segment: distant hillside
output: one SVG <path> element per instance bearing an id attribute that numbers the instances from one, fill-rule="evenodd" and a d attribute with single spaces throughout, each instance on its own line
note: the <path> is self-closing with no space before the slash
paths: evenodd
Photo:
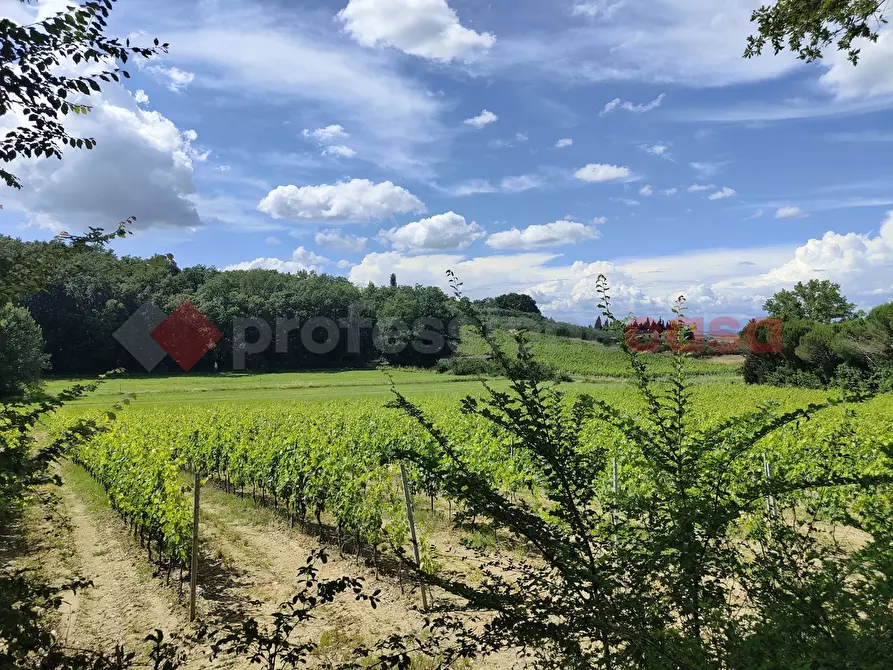
<path id="1" fill-rule="evenodd" d="M 617 343 L 617 336 L 612 332 L 606 330 L 555 320 L 536 313 L 502 308 L 495 306 L 492 298 L 476 302 L 477 312 L 482 315 L 488 327 L 492 330 L 526 330 L 532 333 L 540 333 L 554 336 L 607 343 Z"/>
<path id="2" fill-rule="evenodd" d="M 606 346 L 598 342 L 557 336 L 551 334 L 531 332 L 529 336 L 536 360 L 562 372 L 577 376 L 627 377 L 631 374 L 626 356 L 619 346 Z M 739 357 L 729 357 L 726 363 L 702 359 L 691 359 L 688 363 L 688 369 L 692 374 L 709 375 L 738 373 L 740 361 Z M 490 354 L 488 345 L 470 329 L 463 329 L 459 348 L 455 357 L 482 357 Z M 671 357 L 665 354 L 642 355 L 653 374 L 668 374 L 672 372 Z M 515 353 L 517 349 L 511 333 L 501 329 L 496 334 L 496 339 L 505 350 Z"/>

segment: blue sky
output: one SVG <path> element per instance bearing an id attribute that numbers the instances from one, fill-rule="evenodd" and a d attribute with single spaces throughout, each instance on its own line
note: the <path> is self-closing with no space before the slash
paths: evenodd
<path id="1" fill-rule="evenodd" d="M 138 216 L 135 234 L 114 248 L 127 254 L 173 253 L 180 264 L 315 270 L 346 275 L 357 283 L 382 282 L 394 271 L 401 282 L 445 285 L 444 270 L 454 269 L 473 297 L 520 290 L 532 294 L 550 315 L 586 323 L 598 314 L 594 280 L 603 271 L 612 282 L 619 312 L 663 316 L 676 296 L 686 294 L 692 315 L 757 315 L 767 295 L 813 276 L 838 281 L 850 298 L 865 308 L 893 298 L 893 67 L 893 31 L 886 28 L 877 44 L 866 44 L 856 69 L 833 50 L 821 63 L 806 65 L 787 54 L 742 60 L 753 0 L 594 1 L 310 0 L 306 2 L 119 0 L 112 31 L 146 41 L 155 35 L 171 44 L 169 56 L 135 66 L 126 87 L 112 86 L 87 101 L 95 107 L 89 116 L 70 120 L 70 129 L 100 142 L 93 152 L 67 152 L 64 162 L 22 160 L 12 167 L 25 183 L 23 192 L 4 191 L 0 232 L 34 239 Z M 9 2 L 4 10 L 16 21 L 31 21 L 66 5 L 53 0 L 28 9 Z M 18 124 L 12 114 L 1 121 L 5 128 Z"/>

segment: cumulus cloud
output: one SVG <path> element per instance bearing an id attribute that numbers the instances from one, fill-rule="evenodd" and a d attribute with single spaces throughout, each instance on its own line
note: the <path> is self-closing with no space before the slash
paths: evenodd
<path id="1" fill-rule="evenodd" d="M 447 62 L 454 60 L 472 61 L 482 56 L 492 47 L 496 39 L 492 33 L 478 33 L 461 25 L 455 11 L 443 0 L 350 0 L 348 4 L 337 16 L 346 30 L 356 41 L 371 48 L 380 44 L 396 48 L 406 53 L 434 61 Z"/>
<path id="2" fill-rule="evenodd" d="M 335 124 L 313 130 L 307 129 L 302 130 L 302 135 L 308 139 L 313 139 L 319 142 L 330 142 L 347 138 L 349 135 L 340 124 Z"/>
<path id="3" fill-rule="evenodd" d="M 485 234 L 475 222 L 468 223 L 464 217 L 450 211 L 445 213 L 422 219 L 403 226 L 381 231 L 378 236 L 381 241 L 390 243 L 396 250 L 432 250 L 465 249 Z"/>
<path id="4" fill-rule="evenodd" d="M 839 234 L 828 230 L 820 239 L 812 239 L 795 250 L 794 257 L 782 265 L 748 281 L 749 286 L 775 288 L 818 277 L 840 283 L 848 297 L 874 295 L 893 296 L 893 220 L 893 210 L 886 215 L 877 235 L 853 233 Z"/>
<path id="5" fill-rule="evenodd" d="M 518 132 L 515 137 L 517 141 L 522 142 L 527 142 L 529 138 L 527 134 Z"/>
<path id="6" fill-rule="evenodd" d="M 775 213 L 775 218 L 778 219 L 805 218 L 807 214 L 797 206 L 785 206 L 777 209 Z"/>
<path id="7" fill-rule="evenodd" d="M 687 190 L 689 192 L 697 192 L 709 190 L 715 188 L 715 186 L 711 184 L 709 185 L 704 185 L 695 183 L 688 187 Z"/>
<path id="8" fill-rule="evenodd" d="M 89 226 L 108 227 L 130 215 L 137 216 L 137 228 L 160 227 L 194 228 L 202 224 L 193 199 L 196 189 L 193 177 L 194 164 L 207 158 L 207 153 L 196 148 L 197 134 L 191 130 L 182 130 L 160 112 L 146 109 L 137 102 L 135 96 L 119 85 L 106 84 L 101 94 L 74 97 L 71 101 L 93 104 L 92 112 L 86 115 L 71 115 L 64 119 L 65 128 L 74 136 L 95 138 L 97 143 L 93 151 L 65 148 L 62 161 L 21 157 L 16 158 L 7 168 L 22 180 L 26 188 L 5 195 L 3 204 L 6 209 L 23 213 L 32 224 L 51 229 L 82 230 Z M 14 111 L 0 119 L 0 134 L 28 121 Z"/>
<path id="9" fill-rule="evenodd" d="M 650 111 L 660 107 L 666 95 L 662 93 L 652 101 L 646 103 L 638 104 L 616 98 L 606 104 L 600 115 L 603 116 L 612 112 L 618 109 L 636 113 L 642 113 Z"/>
<path id="10" fill-rule="evenodd" d="M 830 48 L 821 63 L 828 67 L 828 71 L 820 78 L 820 84 L 833 92 L 836 98 L 843 100 L 850 100 L 883 96 L 893 94 L 893 71 L 890 66 L 893 56 L 893 30 L 885 26 L 880 32 L 877 42 L 872 44 L 863 40 L 857 44 L 861 49 L 858 66 L 854 67 L 846 58 L 846 52 Z"/>
<path id="11" fill-rule="evenodd" d="M 479 129 L 498 120 L 498 116 L 488 110 L 484 109 L 480 114 L 474 117 L 464 120 L 464 124 L 472 126 Z"/>
<path id="12" fill-rule="evenodd" d="M 615 13 L 619 9 L 625 4 L 626 0 L 618 0 L 611 2 L 608 0 L 599 0 L 598 2 L 591 0 L 587 2 L 578 2 L 573 5 L 571 9 L 571 13 L 576 16 L 585 16 L 591 18 L 597 18 L 607 20 L 611 18 Z"/>
<path id="13" fill-rule="evenodd" d="M 144 90 L 140 89 L 134 93 L 134 100 L 139 104 L 145 104 L 149 103 L 149 97 Z"/>
<path id="14" fill-rule="evenodd" d="M 348 222 L 367 222 L 396 214 L 425 211 L 425 206 L 415 195 L 389 181 L 374 183 L 365 179 L 354 179 L 333 184 L 300 187 L 293 185 L 277 186 L 258 205 L 259 210 L 277 219 L 341 221 Z"/>
<path id="15" fill-rule="evenodd" d="M 645 196 L 651 196 L 653 193 L 653 187 L 650 185 L 643 185 L 639 190 L 639 194 Z"/>
<path id="16" fill-rule="evenodd" d="M 737 195 L 737 193 L 734 189 L 724 186 L 722 189 L 711 194 L 708 197 L 709 200 L 716 200 L 728 198 Z"/>
<path id="17" fill-rule="evenodd" d="M 678 189 L 674 187 L 672 188 L 664 189 L 660 191 L 661 194 L 665 196 L 671 196 L 675 195 L 678 191 Z"/>
<path id="18" fill-rule="evenodd" d="M 330 263 L 328 259 L 300 246 L 294 250 L 290 261 L 277 258 L 258 258 L 254 260 L 243 262 L 228 266 L 225 270 L 252 270 L 256 269 L 275 270 L 280 272 L 293 274 L 302 271 L 321 272 L 325 264 Z"/>
<path id="19" fill-rule="evenodd" d="M 575 177 L 581 181 L 590 182 L 601 182 L 628 178 L 631 174 L 629 168 L 622 166 L 618 166 L 607 164 L 589 164 L 575 172 Z"/>
<path id="20" fill-rule="evenodd" d="M 359 253 L 365 250 L 366 244 L 369 238 L 345 234 L 335 230 L 327 230 L 316 233 L 314 240 L 317 245 L 328 247 L 342 252 Z"/>
<path id="21" fill-rule="evenodd" d="M 532 225 L 522 230 L 517 228 L 492 234 L 488 237 L 486 244 L 491 248 L 500 250 L 509 249 L 532 249 L 570 244 L 600 237 L 601 233 L 594 227 L 570 220 L 563 220 L 541 225 Z"/>
<path id="22" fill-rule="evenodd" d="M 555 145 L 556 148 L 563 148 L 568 147 L 573 145 L 573 140 L 569 138 L 562 138 L 557 141 Z"/>
<path id="23" fill-rule="evenodd" d="M 156 75 L 156 77 L 163 81 L 166 87 L 171 91 L 176 92 L 180 92 L 186 89 L 195 79 L 194 73 L 182 70 L 176 67 L 150 66 L 146 69 Z"/>

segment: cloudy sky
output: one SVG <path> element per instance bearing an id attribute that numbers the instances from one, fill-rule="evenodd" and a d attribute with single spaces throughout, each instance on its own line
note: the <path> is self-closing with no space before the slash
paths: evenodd
<path id="1" fill-rule="evenodd" d="M 98 139 L 95 151 L 69 151 L 63 160 L 20 161 L 11 167 L 26 185 L 21 192 L 3 188 L 0 232 L 32 240 L 138 216 L 135 234 L 114 247 L 123 254 L 173 253 L 180 264 L 340 273 L 358 283 L 383 282 L 395 271 L 401 283 L 445 284 L 444 270 L 455 270 L 472 296 L 527 291 L 553 316 L 587 323 L 598 315 L 595 281 L 600 272 L 610 277 L 619 312 L 664 316 L 677 295 L 686 295 L 692 315 L 757 315 L 766 296 L 801 279 L 830 278 L 864 308 L 893 298 L 893 30 L 886 29 L 876 44 L 866 44 L 856 69 L 836 52 L 809 66 L 787 54 L 742 60 L 754 0 L 492 0 L 197 0 L 119 0 L 111 30 L 147 42 L 155 35 L 171 44 L 170 55 L 132 67 L 132 79 L 91 98 L 92 113 L 69 121 L 71 131 Z M 65 2 L 48 0 L 30 8 L 7 2 L 0 13 L 23 23 L 59 10 Z M 3 131 L 18 121 L 12 114 L 0 121 Z"/>

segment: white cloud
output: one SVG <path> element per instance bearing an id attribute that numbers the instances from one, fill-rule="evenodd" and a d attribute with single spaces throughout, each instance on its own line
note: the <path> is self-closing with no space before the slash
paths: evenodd
<path id="1" fill-rule="evenodd" d="M 166 88 L 171 91 L 176 92 L 180 92 L 186 89 L 195 79 L 194 73 L 182 70 L 176 67 L 167 68 L 162 66 L 150 66 L 146 69 L 165 81 Z"/>
<path id="2" fill-rule="evenodd" d="M 591 223 L 597 225 L 607 223 L 608 219 L 608 218 L 604 216 L 599 216 L 601 217 L 596 217 L 592 219 Z"/>
<path id="3" fill-rule="evenodd" d="M 529 138 L 527 134 L 518 132 L 515 137 L 517 141 L 522 142 L 527 142 Z"/>
<path id="4" fill-rule="evenodd" d="M 480 194 L 501 193 L 515 193 L 541 187 L 546 183 L 543 177 L 535 174 L 512 176 L 505 177 L 495 184 L 489 180 L 483 179 L 473 179 L 447 187 L 436 187 L 440 190 L 453 196 L 460 197 Z"/>
<path id="5" fill-rule="evenodd" d="M 293 274 L 303 270 L 317 272 L 321 272 L 325 264 L 329 263 L 328 259 L 300 246 L 294 250 L 291 260 L 285 260 L 277 258 L 260 258 L 231 265 L 224 269 L 229 270 L 252 270 L 256 269 L 275 270 L 280 272 Z"/>
<path id="6" fill-rule="evenodd" d="M 390 243 L 396 250 L 441 250 L 466 248 L 484 234 L 475 222 L 468 223 L 464 217 L 453 212 L 449 212 L 416 221 L 398 228 L 380 231 L 378 239 Z"/>
<path id="7" fill-rule="evenodd" d="M 585 16 L 591 18 L 599 18 L 605 20 L 611 19 L 615 12 L 626 4 L 626 0 L 617 0 L 612 3 L 607 0 L 599 0 L 598 2 L 591 0 L 587 2 L 578 2 L 573 5 L 571 12 L 574 16 Z"/>
<path id="8" fill-rule="evenodd" d="M 345 269 L 349 268 L 354 264 L 350 261 L 348 260 L 339 260 L 337 263 L 337 267 L 340 269 Z"/>
<path id="9" fill-rule="evenodd" d="M 634 199 L 622 197 L 620 198 L 616 198 L 615 200 L 620 203 L 629 206 L 637 206 L 641 205 L 640 201 Z"/>
<path id="10" fill-rule="evenodd" d="M 489 180 L 481 179 L 472 179 L 447 188 L 441 189 L 454 196 L 460 197 L 481 194 L 494 193 L 500 190 L 492 184 Z"/>
<path id="11" fill-rule="evenodd" d="M 650 111 L 660 107 L 666 95 L 662 93 L 657 98 L 647 103 L 637 104 L 616 98 L 607 103 L 600 114 L 603 116 L 617 109 L 619 109 L 635 113 L 642 113 Z"/>
<path id="12" fill-rule="evenodd" d="M 327 230 L 316 233 L 314 240 L 317 245 L 328 247 L 342 252 L 359 253 L 365 250 L 366 244 L 369 238 L 344 234 L 338 231 L 332 230 Z"/>
<path id="13" fill-rule="evenodd" d="M 426 207 L 415 195 L 389 181 L 374 183 L 365 179 L 353 180 L 315 186 L 279 186 L 271 191 L 258 205 L 258 209 L 277 219 L 312 220 L 363 222 L 379 219 L 399 213 L 424 212 Z"/>
<path id="14" fill-rule="evenodd" d="M 323 148 L 321 152 L 322 155 L 333 155 L 346 158 L 352 158 L 357 155 L 357 151 L 349 147 L 342 145 L 331 145 Z"/>
<path id="15" fill-rule="evenodd" d="M 63 148 L 63 161 L 18 157 L 7 168 L 20 178 L 26 188 L 3 195 L 5 209 L 24 213 L 32 224 L 57 230 L 82 230 L 89 226 L 108 227 L 132 214 L 137 217 L 136 228 L 163 227 L 194 229 L 202 224 L 192 198 L 196 191 L 193 174 L 194 164 L 208 156 L 194 146 L 197 136 L 194 131 L 182 130 L 160 112 L 145 109 L 138 104 L 133 94 L 117 84 L 105 84 L 102 93 L 90 97 L 70 96 L 71 102 L 88 102 L 94 106 L 90 114 L 65 116 L 64 126 L 74 136 L 96 138 L 97 144 L 93 150 Z M 0 122 L 0 135 L 27 121 L 14 107 Z"/>
<path id="16" fill-rule="evenodd" d="M 653 193 L 653 187 L 650 185 L 643 185 L 639 190 L 639 194 L 645 196 L 651 196 Z"/>
<path id="17" fill-rule="evenodd" d="M 764 210 L 762 209 L 757 209 L 753 214 L 749 216 L 744 218 L 745 221 L 754 220 L 761 218 L 764 214 Z"/>
<path id="18" fill-rule="evenodd" d="M 472 61 L 484 55 L 493 45 L 497 38 L 490 33 L 479 33 L 462 26 L 455 11 L 443 0 L 350 0 L 348 4 L 337 16 L 348 33 L 359 43 L 370 48 L 380 44 L 394 47 L 406 53 L 435 61 L 448 62 L 453 60 Z"/>
<path id="19" fill-rule="evenodd" d="M 562 138 L 557 141 L 555 145 L 556 148 L 563 148 L 568 147 L 573 145 L 573 140 L 569 138 Z"/>
<path id="20" fill-rule="evenodd" d="M 655 85 L 678 84 L 700 88 L 707 88 L 775 79 L 804 65 L 788 52 L 774 56 L 770 53 L 756 59 L 742 59 L 746 37 L 755 31 L 750 18 L 757 4 L 750 0 L 653 0 L 648 3 L 634 2 L 617 3 L 609 18 L 603 13 L 590 22 L 569 21 L 564 30 L 504 37 L 494 48 L 486 63 L 494 70 L 528 78 L 533 72 L 545 80 L 578 83 L 614 81 L 621 82 L 642 82 Z M 576 4 L 600 7 L 609 3 L 587 1 Z"/>
<path id="21" fill-rule="evenodd" d="M 606 164 L 589 164 L 575 172 L 575 177 L 581 181 L 590 182 L 601 182 L 628 178 L 631 174 L 629 168 L 622 166 L 618 166 Z"/>
<path id="22" fill-rule="evenodd" d="M 837 99 L 848 100 L 885 96 L 893 94 L 893 69 L 889 66 L 893 60 L 893 31 L 888 27 L 884 27 L 880 32 L 877 42 L 873 44 L 861 39 L 857 44 L 861 49 L 858 65 L 854 67 L 846 58 L 846 52 L 830 48 L 820 63 L 828 67 L 828 71 L 820 78 L 820 84 L 832 91 Z"/>
<path id="23" fill-rule="evenodd" d="M 280 241 L 277 237 L 271 236 L 269 236 L 265 238 L 265 242 L 270 245 L 277 245 L 281 244 L 281 239 Z"/>
<path id="24" fill-rule="evenodd" d="M 456 272 L 469 296 L 475 298 L 513 291 L 531 294 L 548 316 L 590 323 L 598 311 L 599 296 L 596 290 L 596 277 L 601 273 L 607 274 L 615 313 L 666 318 L 677 296 L 685 294 L 692 317 L 733 316 L 743 321 L 760 313 L 763 302 L 779 289 L 817 276 L 840 282 L 847 297 L 870 306 L 893 296 L 893 212 L 889 214 L 877 235 L 851 233 L 842 235 L 830 232 L 801 246 L 783 245 L 753 248 L 696 250 L 668 256 L 625 258 L 587 262 L 563 260 L 564 256 L 543 251 L 475 257 L 456 254 L 407 255 L 397 252 L 369 254 L 349 272 L 350 280 L 362 286 L 370 281 L 385 284 L 391 272 L 396 272 L 407 283 L 422 283 L 447 288 L 444 273 L 448 268 Z"/>
<path id="25" fill-rule="evenodd" d="M 302 135 L 308 139 L 314 139 L 319 142 L 330 142 L 347 138 L 350 136 L 340 124 L 335 124 L 313 130 L 307 129 L 302 130 Z"/>
<path id="26" fill-rule="evenodd" d="M 602 235 L 595 227 L 569 220 L 562 220 L 542 225 L 532 225 L 522 230 L 517 228 L 492 234 L 488 238 L 486 243 L 489 247 L 500 250 L 509 249 L 532 249 L 577 243 L 584 240 L 597 238 Z"/>
<path id="27" fill-rule="evenodd" d="M 484 109 L 479 115 L 465 120 L 463 123 L 479 129 L 498 120 L 498 116 L 488 110 Z"/>
<path id="28" fill-rule="evenodd" d="M 728 187 L 724 186 L 722 189 L 709 195 L 708 198 L 710 200 L 716 200 L 723 199 L 737 195 L 736 191 Z"/>
<path id="29" fill-rule="evenodd" d="M 797 206 L 785 206 L 777 209 L 775 213 L 775 218 L 778 219 L 803 218 L 809 216 Z"/>
<path id="30" fill-rule="evenodd" d="M 812 239 L 795 250 L 793 257 L 785 263 L 746 282 L 750 287 L 771 289 L 818 277 L 840 283 L 845 294 L 850 298 L 874 296 L 872 303 L 880 302 L 877 296 L 893 296 L 893 213 L 889 211 L 877 235 L 853 233 L 839 234 L 828 230 L 821 239 Z"/>
<path id="31" fill-rule="evenodd" d="M 660 191 L 661 194 L 665 196 L 671 196 L 675 195 L 678 191 L 678 189 L 674 187 L 672 188 L 664 189 Z"/>
<path id="32" fill-rule="evenodd" d="M 149 103 L 149 97 L 144 90 L 138 89 L 134 94 L 134 100 L 139 104 L 145 104 Z"/>
<path id="33" fill-rule="evenodd" d="M 219 172 L 220 173 L 225 173 L 231 170 L 231 166 L 227 165 L 219 165 L 215 167 L 215 171 Z"/>
<path id="34" fill-rule="evenodd" d="M 723 166 L 726 165 L 726 162 L 690 162 L 689 165 L 695 171 L 703 178 L 707 178 L 711 177 L 720 171 Z"/>
<path id="35" fill-rule="evenodd" d="M 536 175 L 521 175 L 519 176 L 512 176 L 503 178 L 501 182 L 501 190 L 508 192 L 519 192 L 541 187 L 544 182 L 542 178 Z"/>
<path id="36" fill-rule="evenodd" d="M 645 144 L 639 145 L 639 148 L 652 155 L 659 156 L 668 160 L 672 160 L 668 151 L 669 147 L 660 143 L 652 145 Z"/>
<path id="37" fill-rule="evenodd" d="M 312 13 L 297 13 L 273 6 L 221 1 L 191 4 L 206 10 L 195 15 L 195 27 L 164 31 L 166 39 L 176 46 L 176 59 L 204 73 L 192 85 L 204 88 L 208 97 L 238 98 L 248 114 L 260 115 L 269 110 L 269 101 L 298 112 L 318 110 L 328 118 L 337 118 L 352 133 L 352 146 L 365 159 L 390 170 L 428 179 L 441 155 L 445 133 L 440 117 L 447 104 L 441 97 L 432 95 L 423 83 L 407 75 L 395 60 L 352 43 L 327 30 L 321 30 Z"/>
<path id="38" fill-rule="evenodd" d="M 695 183 L 687 188 L 687 192 L 696 192 L 708 190 L 715 188 L 712 184 L 710 185 L 704 185 Z"/>

